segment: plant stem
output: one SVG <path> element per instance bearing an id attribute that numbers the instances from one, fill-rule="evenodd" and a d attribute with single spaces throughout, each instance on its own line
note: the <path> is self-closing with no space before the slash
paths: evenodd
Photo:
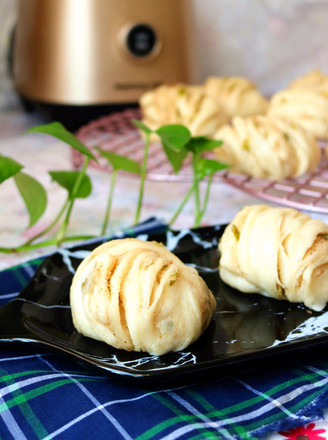
<path id="1" fill-rule="evenodd" d="M 65 217 L 56 237 L 58 247 L 64 241 L 71 213 L 75 199 L 75 196 L 78 190 L 86 171 L 90 158 L 87 156 L 85 156 L 84 163 L 76 181 L 73 188 L 68 200 L 68 205 Z"/>
<path id="2" fill-rule="evenodd" d="M 65 242 L 72 241 L 88 240 L 93 239 L 97 237 L 96 235 L 78 235 L 76 236 L 66 236 L 65 238 Z"/>
<path id="3" fill-rule="evenodd" d="M 24 244 L 13 249 L 14 252 L 22 252 L 37 249 L 41 247 L 51 246 L 52 245 L 56 245 L 57 242 L 55 238 L 47 240 L 32 244 L 26 245 Z"/>
<path id="4" fill-rule="evenodd" d="M 211 174 L 208 179 L 208 181 L 204 199 L 203 207 L 201 211 L 199 219 L 199 223 L 196 227 L 200 226 L 201 221 L 206 211 L 208 205 L 210 193 L 210 190 L 213 178 L 213 174 Z"/>
<path id="5" fill-rule="evenodd" d="M 199 158 L 199 157 L 200 156 L 195 153 L 193 153 L 192 163 L 193 171 L 193 182 L 194 190 L 195 210 L 195 222 L 194 227 L 198 227 L 200 223 L 201 209 L 200 205 L 199 186 L 199 181 L 197 175 L 197 170 L 196 165 Z"/>
<path id="6" fill-rule="evenodd" d="M 69 200 L 69 198 L 67 198 L 59 212 L 56 217 L 50 225 L 49 225 L 43 230 L 28 240 L 24 245 L 28 246 L 29 245 L 39 238 L 44 235 L 52 229 L 57 223 L 60 219 L 64 212 L 67 207 Z"/>
<path id="7" fill-rule="evenodd" d="M 0 253 L 4 253 L 8 254 L 11 253 L 16 252 L 16 248 L 0 248 Z"/>
<path id="8" fill-rule="evenodd" d="M 141 168 L 141 175 L 140 186 L 138 202 L 137 207 L 134 224 L 137 224 L 139 221 L 141 208 L 142 204 L 144 189 L 145 180 L 146 176 L 147 168 L 147 162 L 149 149 L 150 139 L 150 133 L 147 133 L 146 138 L 144 150 L 144 154 L 143 161 Z"/>
<path id="9" fill-rule="evenodd" d="M 52 245 L 57 245 L 57 240 L 58 239 L 54 238 L 53 239 L 45 240 L 37 243 L 31 244 L 23 244 L 16 247 L 8 248 L 0 248 L 0 253 L 5 253 L 22 252 L 37 249 L 41 247 L 51 246 Z M 65 241 L 74 241 L 87 240 L 95 238 L 95 236 L 87 235 L 77 235 L 79 236 L 75 236 L 65 237 Z"/>
<path id="10" fill-rule="evenodd" d="M 117 170 L 113 169 L 111 178 L 111 182 L 108 200 L 107 206 L 105 214 L 104 221 L 102 226 L 101 235 L 105 235 L 107 227 L 110 214 L 111 207 L 113 198 L 114 188 L 116 182 L 117 176 Z"/>
<path id="11" fill-rule="evenodd" d="M 182 202 L 175 213 L 171 219 L 169 223 L 169 226 L 171 226 L 175 221 L 180 214 L 185 205 L 194 191 L 194 185 L 192 185 L 185 196 Z"/>

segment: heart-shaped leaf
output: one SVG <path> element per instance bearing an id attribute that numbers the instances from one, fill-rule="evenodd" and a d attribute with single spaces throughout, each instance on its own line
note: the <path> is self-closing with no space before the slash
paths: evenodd
<path id="1" fill-rule="evenodd" d="M 24 173 L 20 172 L 14 176 L 15 183 L 24 201 L 30 217 L 29 227 L 33 226 L 37 222 L 44 212 L 46 208 L 47 202 L 47 195 L 45 190 L 43 186 L 36 180 L 30 176 Z"/>
<path id="2" fill-rule="evenodd" d="M 213 175 L 215 173 L 221 171 L 225 169 L 230 168 L 230 165 L 218 162 L 218 161 L 210 159 L 200 159 L 197 163 L 196 165 L 197 179 L 200 180 L 204 179 L 207 176 Z"/>
<path id="3" fill-rule="evenodd" d="M 116 154 L 111 152 L 105 151 L 98 147 L 96 147 L 97 151 L 110 163 L 114 170 L 121 170 L 137 174 L 140 174 L 141 168 L 140 164 L 136 161 L 121 155 Z"/>
<path id="4" fill-rule="evenodd" d="M 59 184 L 59 185 L 67 190 L 70 197 L 80 173 L 79 171 L 48 171 L 53 180 Z M 92 186 L 91 181 L 88 175 L 84 175 L 81 182 L 79 186 L 76 194 L 74 194 L 74 197 L 79 198 L 85 198 L 89 196 L 92 190 Z"/>
<path id="5" fill-rule="evenodd" d="M 20 172 L 23 167 L 24 166 L 20 164 L 14 160 L 8 157 L 1 155 L 0 156 L 0 184 L 6 180 L 14 176 L 19 172 Z"/>
<path id="6" fill-rule="evenodd" d="M 171 124 L 169 125 L 165 125 L 156 130 L 155 133 L 159 135 L 163 144 L 168 147 L 175 151 L 181 151 L 189 141 L 191 138 L 191 134 L 189 130 L 185 126 L 177 124 Z"/>
<path id="7" fill-rule="evenodd" d="M 183 162 L 186 157 L 188 153 L 188 150 L 184 149 L 180 151 L 178 151 L 174 150 L 168 146 L 163 142 L 162 146 L 165 153 L 168 159 L 172 166 L 175 173 L 177 174 L 180 170 L 182 166 Z"/>
<path id="8" fill-rule="evenodd" d="M 66 143 L 84 155 L 95 161 L 97 161 L 96 157 L 92 153 L 85 145 L 81 142 L 59 122 L 53 122 L 51 123 L 34 127 L 28 130 L 28 132 L 35 132 L 47 134 L 55 137 L 61 141 Z"/>
<path id="9" fill-rule="evenodd" d="M 212 150 L 221 146 L 223 141 L 210 139 L 202 136 L 196 136 L 198 137 L 193 137 L 188 143 L 186 147 L 188 150 L 193 152 L 197 154 L 200 154 L 204 152 Z"/>

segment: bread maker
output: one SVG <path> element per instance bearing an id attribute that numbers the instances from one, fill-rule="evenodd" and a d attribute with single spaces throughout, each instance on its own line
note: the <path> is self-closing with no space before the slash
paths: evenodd
<path id="1" fill-rule="evenodd" d="M 60 120 L 70 128 L 78 126 L 97 116 L 123 108 L 137 105 L 141 94 L 164 83 L 168 84 L 178 82 L 193 83 L 197 81 L 197 67 L 192 14 L 187 0 L 19 0 L 17 22 L 14 33 L 13 44 L 13 75 L 14 87 L 27 108 L 39 110 L 50 119 Z"/>

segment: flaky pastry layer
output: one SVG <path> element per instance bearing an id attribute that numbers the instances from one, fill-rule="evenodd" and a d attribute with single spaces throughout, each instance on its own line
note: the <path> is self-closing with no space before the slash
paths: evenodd
<path id="1" fill-rule="evenodd" d="M 259 293 L 273 298 L 303 303 L 308 307 L 319 312 L 324 308 L 328 300 L 328 226 L 323 222 L 312 218 L 308 215 L 291 208 L 275 208 L 261 204 L 243 208 L 236 216 L 226 229 L 219 243 L 219 249 L 221 254 L 220 263 L 220 276 L 224 282 L 242 292 L 251 293 Z"/>
<path id="2" fill-rule="evenodd" d="M 95 249 L 78 267 L 71 286 L 70 297 L 73 321 L 75 328 L 84 335 L 105 342 L 113 347 L 130 351 L 144 351 L 155 355 L 159 355 L 172 351 L 182 350 L 196 340 L 207 328 L 216 305 L 215 298 L 203 280 L 195 269 L 186 265 L 164 246 L 156 242 L 149 242 L 130 238 L 109 241 Z"/>

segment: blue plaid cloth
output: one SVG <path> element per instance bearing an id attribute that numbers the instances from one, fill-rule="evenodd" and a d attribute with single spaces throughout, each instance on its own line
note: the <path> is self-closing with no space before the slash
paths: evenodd
<path id="1" fill-rule="evenodd" d="M 210 381 L 157 390 L 126 384 L 90 371 L 85 367 L 38 346 L 26 344 L 18 347 L 13 344 L 2 344 L 0 355 L 1 382 L 0 389 L 0 440 L 43 439 L 94 439 L 163 440 L 186 439 L 190 440 L 207 439 L 258 439 L 270 432 L 290 429 L 322 417 L 322 409 L 327 407 L 328 360 L 325 351 L 310 353 L 301 359 L 285 362 L 280 359 L 277 363 L 219 377 Z M 2 305 L 16 296 L 29 281 L 40 263 L 40 259 L 0 272 L 0 298 Z M 154 219 L 129 232 L 129 234 L 147 233 L 164 226 Z"/>

